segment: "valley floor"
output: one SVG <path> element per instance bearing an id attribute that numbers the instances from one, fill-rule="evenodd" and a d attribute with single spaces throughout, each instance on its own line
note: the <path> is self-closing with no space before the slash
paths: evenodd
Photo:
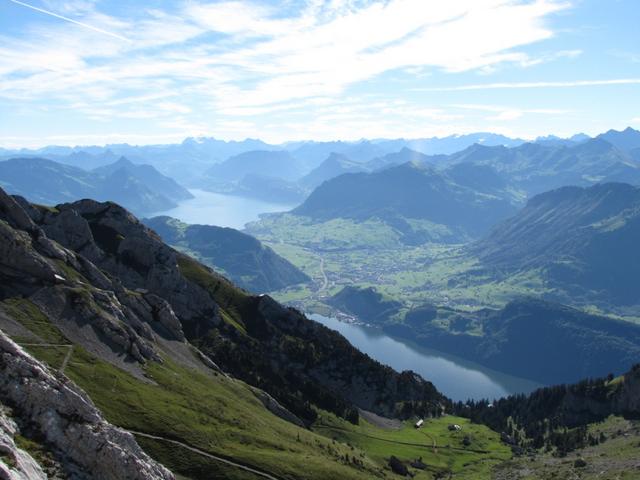
<path id="1" fill-rule="evenodd" d="M 266 217 L 247 226 L 247 232 L 255 236 L 312 278 L 313 282 L 273 292 L 274 298 L 310 312 L 327 314 L 326 300 L 346 286 L 374 287 L 381 293 L 402 303 L 403 307 L 395 320 L 400 320 L 409 309 L 428 303 L 464 311 L 473 311 L 483 308 L 500 308 L 516 296 L 543 297 L 570 305 L 576 300 L 546 286 L 542 273 L 532 269 L 525 273 L 511 275 L 499 280 L 491 277 L 479 267 L 478 260 L 464 251 L 464 245 L 447 244 L 434 241 L 415 246 L 402 243 L 397 232 L 383 222 L 372 219 L 362 222 L 345 219 L 336 219 L 324 222 L 314 222 L 307 218 L 288 214 L 279 214 Z M 579 307 L 591 313 L 610 314 L 616 311 L 613 305 L 606 310 L 591 304 L 580 304 Z M 628 320 L 640 322 L 640 314 L 621 310 L 618 314 Z"/>

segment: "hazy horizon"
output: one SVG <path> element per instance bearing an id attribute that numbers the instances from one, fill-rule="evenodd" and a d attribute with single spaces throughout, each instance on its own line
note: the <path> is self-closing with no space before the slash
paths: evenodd
<path id="1" fill-rule="evenodd" d="M 111 146 L 126 145 L 133 147 L 158 146 L 167 146 L 181 144 L 189 140 L 201 141 L 208 140 L 222 141 L 229 143 L 235 142 L 240 143 L 247 141 L 262 141 L 266 144 L 273 146 L 280 146 L 284 147 L 291 144 L 339 142 L 348 143 L 370 142 L 374 143 L 387 141 L 402 140 L 406 141 L 457 138 L 469 135 L 483 134 L 490 135 L 501 135 L 514 140 L 533 141 L 547 137 L 555 137 L 563 139 L 568 139 L 577 135 L 588 135 L 583 132 L 577 132 L 564 136 L 558 136 L 552 132 L 534 137 L 512 137 L 491 131 L 475 131 L 466 133 L 453 133 L 449 135 L 439 136 L 409 137 L 382 137 L 372 138 L 362 137 L 354 139 L 337 138 L 324 140 L 320 140 L 311 138 L 298 140 L 285 140 L 281 142 L 270 142 L 258 137 L 247 137 L 235 139 L 223 138 L 212 135 L 186 136 L 176 141 L 141 143 L 116 142 L 110 143 L 88 143 L 84 144 L 64 143 L 45 143 L 31 146 L 21 145 L 0 145 L 0 149 L 12 151 L 19 150 L 37 150 L 57 147 L 78 149 L 85 148 L 107 148 Z M 606 131 L 602 131 L 588 137 L 594 137 Z M 633 127 L 623 127 L 620 131 Z"/>

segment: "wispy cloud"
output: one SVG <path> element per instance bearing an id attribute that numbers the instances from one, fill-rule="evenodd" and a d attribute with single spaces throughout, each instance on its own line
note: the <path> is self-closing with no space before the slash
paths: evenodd
<path id="1" fill-rule="evenodd" d="M 598 86 L 625 85 L 640 85 L 640 78 L 625 78 L 623 79 L 593 80 L 559 81 L 519 82 L 507 82 L 495 83 L 475 84 L 454 86 L 432 87 L 419 88 L 413 89 L 417 91 L 443 92 L 450 91 L 494 90 L 497 89 L 522 89 L 545 88 L 568 88 Z"/>
<path id="2" fill-rule="evenodd" d="M 549 108 L 517 108 L 510 106 L 478 104 L 455 104 L 451 107 L 458 109 L 493 113 L 485 119 L 489 121 L 506 122 L 516 120 L 521 118 L 525 115 L 531 114 L 540 115 L 564 115 L 570 113 L 570 111 L 565 109 Z"/>
<path id="3" fill-rule="evenodd" d="M 372 136 L 439 134 L 469 131 L 479 126 L 470 119 L 492 122 L 505 133 L 510 120 L 544 114 L 561 115 L 561 109 L 529 108 L 505 105 L 493 110 L 470 110 L 432 103 L 440 95 L 411 95 L 415 92 L 431 92 L 592 86 L 640 83 L 638 78 L 569 82 L 506 82 L 474 83 L 478 73 L 497 77 L 496 72 L 538 72 L 537 66 L 567 59 L 583 59 L 581 49 L 547 44 L 559 34 L 552 20 L 556 13 L 571 11 L 574 2 L 563 0 L 451 0 L 444 2 L 417 0 L 353 0 L 335 1 L 305 0 L 281 2 L 187 0 L 179 2 L 154 2 L 156 9 L 126 2 L 79 0 L 28 2 L 10 0 L 14 4 L 43 13 L 30 16 L 20 34 L 0 33 L 0 100 L 12 105 L 43 105 L 52 110 L 105 123 L 127 119 L 173 132 L 190 133 L 211 131 L 236 137 L 244 127 L 248 135 L 302 137 L 363 135 Z"/>
<path id="4" fill-rule="evenodd" d="M 108 31 L 88 24 L 56 13 L 48 10 L 43 9 L 27 3 L 17 0 L 9 0 L 10 2 L 59 19 L 72 23 L 95 32 L 110 36 L 127 42 L 132 42 L 128 38 L 113 32 Z"/>
<path id="5" fill-rule="evenodd" d="M 117 31 L 127 31 L 131 44 L 119 45 L 53 26 L 37 26 L 26 39 L 6 39 L 6 49 L 0 52 L 4 68 L 21 74 L 19 80 L 9 79 L 0 90 L 0 95 L 27 97 L 58 95 L 72 89 L 79 95 L 99 88 L 110 96 L 125 95 L 144 84 L 147 90 L 163 85 L 183 89 L 192 96 L 207 93 L 211 107 L 224 109 L 255 107 L 315 97 L 340 95 L 350 86 L 392 70 L 428 67 L 451 72 L 460 72 L 508 62 L 521 63 L 527 61 L 527 56 L 512 49 L 552 37 L 553 33 L 543 22 L 544 17 L 569 7 L 568 3 L 552 0 L 517 2 L 501 0 L 457 0 L 433 3 L 426 9 L 423 0 L 390 0 L 386 2 L 309 2 L 304 9 L 284 17 L 279 9 L 242 1 L 209 3 L 189 2 L 179 11 L 144 10 L 137 18 L 115 18 L 85 7 L 85 17 L 80 21 L 15 0 L 10 1 L 119 39 L 126 38 L 107 29 L 105 25 L 117 26 Z M 197 43 L 189 42 L 197 37 L 204 38 Z M 43 56 L 53 61 L 42 62 Z"/>

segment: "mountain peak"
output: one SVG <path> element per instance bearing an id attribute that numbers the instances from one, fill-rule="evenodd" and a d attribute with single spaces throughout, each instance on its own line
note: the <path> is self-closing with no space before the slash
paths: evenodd
<path id="1" fill-rule="evenodd" d="M 614 145 L 618 149 L 628 152 L 632 150 L 640 147 L 640 131 L 634 129 L 628 126 L 626 129 L 622 131 L 610 130 L 605 133 L 598 136 L 597 138 L 603 139 Z"/>
<path id="2" fill-rule="evenodd" d="M 122 156 L 113 164 L 121 167 L 125 167 L 134 166 L 136 165 L 124 156 Z"/>

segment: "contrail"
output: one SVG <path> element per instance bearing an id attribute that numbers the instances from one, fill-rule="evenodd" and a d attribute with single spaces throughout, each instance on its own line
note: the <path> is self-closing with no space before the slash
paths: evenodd
<path id="1" fill-rule="evenodd" d="M 11 2 L 28 8 L 72 23 L 78 25 L 96 32 L 104 34 L 127 42 L 131 43 L 131 40 L 127 38 L 122 36 L 99 28 L 64 16 L 55 13 L 23 2 L 18 0 L 8 0 Z"/>

